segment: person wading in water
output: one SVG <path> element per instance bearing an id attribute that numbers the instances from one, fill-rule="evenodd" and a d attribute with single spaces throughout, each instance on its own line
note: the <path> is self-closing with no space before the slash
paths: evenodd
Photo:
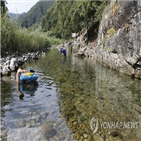
<path id="1" fill-rule="evenodd" d="M 24 62 L 20 61 L 18 63 L 18 68 L 16 76 L 17 86 L 17 91 L 18 91 L 20 95 L 19 96 L 21 100 L 24 96 L 23 92 L 20 90 L 20 76 L 22 73 L 29 72 L 27 70 L 23 70 L 23 66 Z"/>
<path id="2" fill-rule="evenodd" d="M 66 50 L 61 48 L 60 51 L 62 54 L 62 56 L 63 54 L 65 58 L 66 56 Z"/>

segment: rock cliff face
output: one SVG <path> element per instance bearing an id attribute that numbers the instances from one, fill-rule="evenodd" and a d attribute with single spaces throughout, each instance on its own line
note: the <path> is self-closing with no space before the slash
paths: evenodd
<path id="1" fill-rule="evenodd" d="M 111 68 L 118 70 L 120 72 L 126 73 L 132 76 L 139 78 L 141 78 L 141 1 L 131 1 L 133 0 L 127 1 L 115 0 L 110 2 L 110 3 L 105 10 L 99 29 L 98 37 L 98 41 L 97 45 L 95 49 L 95 56 L 98 61 L 110 67 Z"/>

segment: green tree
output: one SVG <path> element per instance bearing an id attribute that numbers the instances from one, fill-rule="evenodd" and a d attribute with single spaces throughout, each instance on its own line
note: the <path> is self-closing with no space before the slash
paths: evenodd
<path id="1" fill-rule="evenodd" d="M 2 16 L 6 13 L 8 9 L 7 10 L 6 4 L 6 0 L 1 0 L 1 12 Z"/>
<path id="2" fill-rule="evenodd" d="M 90 25 L 98 23 L 101 19 L 103 11 L 107 3 L 106 1 L 89 1 L 85 0 L 87 1 L 56 1 L 49 9 L 46 14 L 43 18 L 41 22 L 41 24 L 43 31 L 47 32 L 50 31 L 57 37 L 66 39 L 71 37 L 71 33 L 73 32 L 77 33 L 81 31 L 84 28 L 88 29 Z"/>

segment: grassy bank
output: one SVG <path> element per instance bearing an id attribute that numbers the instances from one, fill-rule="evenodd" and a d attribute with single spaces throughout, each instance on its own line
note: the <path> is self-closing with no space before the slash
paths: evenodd
<path id="1" fill-rule="evenodd" d="M 46 34 L 48 33 L 34 31 L 30 31 L 26 29 L 21 29 L 21 28 L 17 26 L 17 24 L 10 21 L 9 17 L 6 16 L 6 15 L 1 18 L 1 55 L 4 56 L 8 53 L 9 54 L 11 54 L 17 51 L 22 53 L 26 52 L 30 52 L 34 51 L 43 50 L 43 49 L 51 46 L 60 44 L 64 42 L 65 41 L 61 39 L 57 39 L 54 37 L 50 37 Z"/>

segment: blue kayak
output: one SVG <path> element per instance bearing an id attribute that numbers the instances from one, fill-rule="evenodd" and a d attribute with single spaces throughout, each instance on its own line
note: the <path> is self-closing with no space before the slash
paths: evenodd
<path id="1" fill-rule="evenodd" d="M 22 73 L 20 76 L 20 81 L 36 81 L 38 79 L 38 75 L 36 75 L 36 74 L 32 72 L 27 72 L 29 73 Z"/>

